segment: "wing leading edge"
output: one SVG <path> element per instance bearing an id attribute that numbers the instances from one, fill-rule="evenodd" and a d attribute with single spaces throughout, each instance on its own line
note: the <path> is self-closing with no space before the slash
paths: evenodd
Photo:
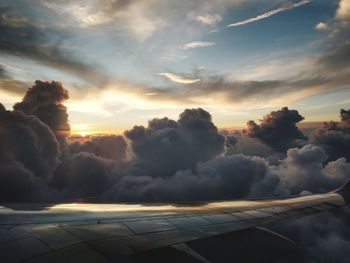
<path id="1" fill-rule="evenodd" d="M 170 246 L 186 250 L 186 242 L 265 225 L 273 222 L 306 216 L 341 207 L 349 203 L 350 199 L 350 181 L 335 192 L 284 199 L 245 201 L 228 201 L 194 204 L 156 205 L 84 204 L 73 204 L 57 205 L 41 211 L 15 210 L 4 208 L 0 209 L 0 254 L 1 262 L 62 262 L 68 258 L 76 262 L 107 262 L 124 259 L 131 255 L 158 248 Z M 196 255 L 193 251 L 188 252 Z"/>

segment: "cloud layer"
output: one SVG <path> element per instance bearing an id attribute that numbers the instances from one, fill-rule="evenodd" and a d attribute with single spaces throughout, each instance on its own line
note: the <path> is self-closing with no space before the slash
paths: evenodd
<path id="1" fill-rule="evenodd" d="M 57 123 L 68 125 L 67 115 L 64 110 L 64 119 L 56 111 L 68 97 L 68 93 L 59 82 L 48 82 L 36 81 L 34 86 L 28 90 L 22 102 L 16 104 L 13 111 L 8 111 L 1 105 L 0 110 L 0 119 L 1 123 L 0 138 L 2 142 L 0 150 L 0 178 L 2 190 L 0 196 L 1 201 L 55 201 L 82 199 L 147 202 L 185 201 L 280 196 L 310 192 L 316 193 L 328 191 L 338 187 L 349 178 L 350 166 L 345 159 L 349 153 L 348 148 L 338 157 L 327 163 L 329 148 L 309 145 L 307 139 L 295 125 L 304 118 L 297 111 L 286 108 L 272 112 L 263 118 L 260 125 L 248 121 L 248 130 L 239 135 L 219 131 L 208 112 L 200 108 L 184 110 L 176 121 L 168 118 L 156 118 L 149 121 L 147 126 L 138 126 L 126 131 L 123 136 L 96 136 L 85 142 L 71 142 L 61 134 L 57 135 Z M 341 110 L 341 132 L 348 131 L 349 111 Z M 328 126 L 339 131 L 338 125 L 333 124 Z M 302 143 L 295 142 L 302 139 Z"/>

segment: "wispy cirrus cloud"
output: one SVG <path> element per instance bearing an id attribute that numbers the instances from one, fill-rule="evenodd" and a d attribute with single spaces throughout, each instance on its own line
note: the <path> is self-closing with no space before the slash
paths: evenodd
<path id="1" fill-rule="evenodd" d="M 207 47 L 212 46 L 216 44 L 215 42 L 211 42 L 199 41 L 193 41 L 195 42 L 186 43 L 188 44 L 184 45 L 183 49 L 190 49 L 202 47 Z"/>
<path id="2" fill-rule="evenodd" d="M 200 79 L 198 78 L 187 78 L 183 76 L 177 75 L 173 73 L 165 72 L 161 73 L 158 73 L 158 75 L 163 76 L 170 80 L 178 83 L 189 84 L 195 83 L 200 81 Z"/>
<path id="3" fill-rule="evenodd" d="M 255 17 L 244 20 L 230 24 L 226 27 L 235 27 L 240 26 L 254 22 L 260 20 L 270 17 L 278 13 L 280 13 L 297 7 L 305 5 L 311 2 L 311 0 L 304 0 L 297 3 L 293 3 L 289 2 L 283 5 L 282 7 L 275 9 L 269 11 L 259 15 Z"/>

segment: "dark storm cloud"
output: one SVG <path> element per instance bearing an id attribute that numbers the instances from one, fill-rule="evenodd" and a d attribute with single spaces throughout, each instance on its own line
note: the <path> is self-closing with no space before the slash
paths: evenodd
<path id="1" fill-rule="evenodd" d="M 52 174 L 59 162 L 59 156 L 60 152 L 57 140 L 49 127 L 44 124 L 34 116 L 28 116 L 18 111 L 7 111 L 1 104 L 0 111 L 0 199 L 3 201 L 39 201 L 43 199 L 51 200 L 55 194 L 48 195 L 44 195 L 44 192 L 49 192 L 49 188 L 46 184 L 51 180 Z"/>
<path id="2" fill-rule="evenodd" d="M 122 136 L 110 135 L 104 136 L 94 136 L 89 140 L 83 143 L 77 142 L 72 143 L 68 146 L 71 153 L 76 153 L 83 152 L 92 153 L 100 157 L 113 160 L 116 162 L 120 162 L 124 161 L 126 157 L 127 144 Z"/>
<path id="3" fill-rule="evenodd" d="M 260 124 L 258 124 L 251 120 L 247 122 L 247 129 L 243 131 L 247 136 L 253 138 L 257 138 L 271 147 L 279 151 L 284 151 L 295 144 L 297 140 L 305 140 L 306 138 L 298 128 L 296 124 L 304 119 L 296 110 L 289 110 L 286 106 L 280 110 L 271 112 L 263 117 Z"/>
<path id="4" fill-rule="evenodd" d="M 269 172 L 268 166 L 264 160 L 259 158 L 253 158 L 242 155 L 236 155 L 234 156 L 225 156 L 217 157 L 205 162 L 199 162 L 194 169 L 179 171 L 173 175 L 168 177 L 134 176 L 130 174 L 120 176 L 112 188 L 105 193 L 105 197 L 113 200 L 128 201 L 184 201 L 207 200 L 224 199 L 246 197 L 267 196 L 271 196 L 279 181 L 279 177 Z"/>
<path id="5" fill-rule="evenodd" d="M 323 148 L 329 156 L 329 160 L 334 160 L 343 157 L 350 161 L 350 130 L 349 111 L 342 109 L 340 112 L 341 123 L 337 123 L 333 121 L 327 122 L 324 125 L 324 127 L 314 130 L 310 135 L 310 142 Z"/>
<path id="6" fill-rule="evenodd" d="M 75 154 L 70 158 L 66 160 L 64 173 L 60 175 L 65 177 L 64 186 L 61 193 L 62 198 L 69 200 L 83 198 L 90 198 L 99 199 L 102 193 L 104 192 L 112 186 L 112 181 L 113 177 L 112 170 L 115 166 L 115 164 L 112 160 L 99 157 L 91 153 L 83 152 Z"/>
<path id="7" fill-rule="evenodd" d="M 48 82 L 38 81 L 37 79 L 34 86 L 28 89 L 26 93 L 21 102 L 15 104 L 13 109 L 21 111 L 29 115 L 33 115 L 39 118 L 43 122 L 49 126 L 58 136 L 63 136 L 67 135 L 70 131 L 70 127 L 68 121 L 68 115 L 66 111 L 66 107 L 61 103 L 69 98 L 67 90 L 63 88 L 62 83 L 54 81 Z"/>
<path id="8" fill-rule="evenodd" d="M 71 51 L 64 48 L 62 44 L 64 40 L 70 37 L 69 32 L 59 28 L 45 26 L 45 20 L 39 21 L 34 21 L 28 18 L 23 14 L 13 10 L 4 4 L 0 4 L 0 53 L 8 55 L 13 55 L 27 59 L 31 59 L 37 62 L 72 74 L 96 84 L 101 84 L 106 82 L 106 76 L 97 69 L 96 65 L 91 65 L 84 63 L 73 55 Z"/>
<path id="9" fill-rule="evenodd" d="M 178 121 L 170 120 L 167 118 L 150 120 L 147 128 L 142 126 L 136 126 L 132 129 L 125 132 L 126 137 L 131 140 L 131 147 L 133 152 L 136 156 L 136 162 L 142 167 L 149 171 L 146 175 L 155 176 L 163 176 L 172 175 L 178 170 L 191 168 L 199 161 L 204 161 L 224 152 L 224 148 L 225 140 L 224 136 L 219 133 L 217 127 L 213 124 L 210 113 L 200 109 L 186 109 L 180 116 Z"/>

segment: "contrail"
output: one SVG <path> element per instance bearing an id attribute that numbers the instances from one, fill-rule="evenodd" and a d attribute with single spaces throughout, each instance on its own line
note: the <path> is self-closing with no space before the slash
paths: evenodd
<path id="1" fill-rule="evenodd" d="M 257 16 L 253 18 L 250 18 L 245 20 L 230 24 L 226 27 L 234 27 L 243 25 L 247 24 L 260 20 L 267 18 L 275 14 L 282 12 L 301 6 L 305 5 L 311 2 L 311 0 L 304 0 L 294 4 L 290 3 L 289 3 L 281 7 L 267 12 Z"/>

